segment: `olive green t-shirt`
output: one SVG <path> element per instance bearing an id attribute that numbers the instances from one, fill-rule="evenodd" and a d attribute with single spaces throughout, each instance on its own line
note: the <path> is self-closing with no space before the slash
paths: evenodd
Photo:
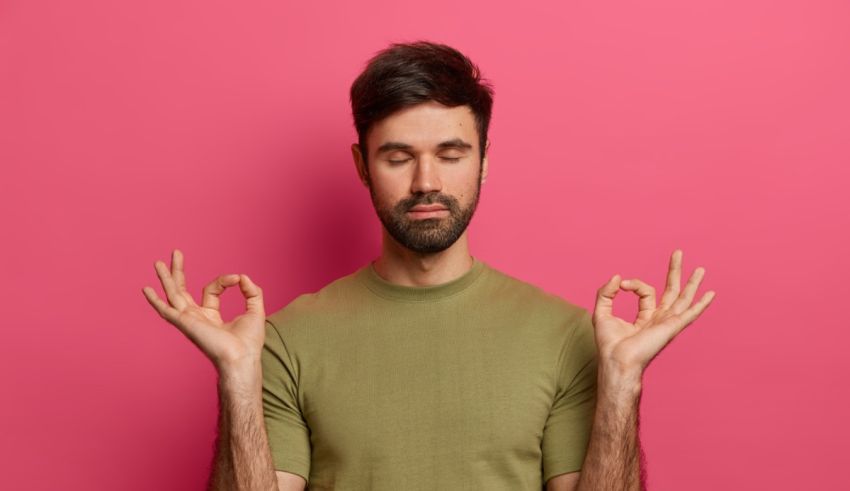
<path id="1" fill-rule="evenodd" d="M 596 399 L 597 351 L 589 311 L 501 272 L 474 257 L 473 266 L 459 278 L 437 286 L 415 287 L 393 284 L 380 277 L 370 263 L 315 292 L 301 295 L 267 318 L 265 344 L 262 357 L 264 418 L 275 469 L 304 476 L 310 490 L 438 490 L 539 491 L 554 475 L 580 470 L 586 453 Z"/>

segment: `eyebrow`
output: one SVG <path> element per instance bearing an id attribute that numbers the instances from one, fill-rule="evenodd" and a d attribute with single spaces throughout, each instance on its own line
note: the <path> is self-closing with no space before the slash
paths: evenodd
<path id="1" fill-rule="evenodd" d="M 452 148 L 461 149 L 471 149 L 473 145 L 459 138 L 455 138 L 441 142 L 437 145 L 438 149 Z M 378 154 L 394 150 L 410 150 L 414 147 L 406 143 L 390 141 L 383 144 L 376 150 Z"/>

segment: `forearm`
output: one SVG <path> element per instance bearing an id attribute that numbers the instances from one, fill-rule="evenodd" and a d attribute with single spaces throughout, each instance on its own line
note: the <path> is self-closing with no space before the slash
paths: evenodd
<path id="1" fill-rule="evenodd" d="M 276 491 L 278 488 L 263 418 L 262 399 L 262 374 L 259 361 L 248 366 L 219 371 L 218 387 L 219 399 L 219 430 L 213 468 L 208 488 L 212 491 L 252 491 L 257 490 Z"/>
<path id="2" fill-rule="evenodd" d="M 639 408 L 641 389 L 641 374 L 631 371 L 625 372 L 600 365 L 598 376 L 597 401 L 588 449 L 581 472 L 578 491 L 603 491 L 612 490 L 643 491 L 645 487 L 644 470 L 642 466 L 643 456 L 639 439 Z"/>

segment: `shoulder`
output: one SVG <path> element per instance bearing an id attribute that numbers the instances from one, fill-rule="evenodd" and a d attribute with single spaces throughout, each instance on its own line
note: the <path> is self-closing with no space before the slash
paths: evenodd
<path id="1" fill-rule="evenodd" d="M 363 290 L 361 284 L 356 280 L 356 276 L 360 270 L 358 270 L 333 280 L 317 291 L 300 294 L 283 307 L 266 316 L 267 321 L 280 331 L 285 327 L 292 327 L 309 323 L 321 315 L 324 319 L 329 315 L 333 315 L 335 311 L 339 311 L 345 306 L 351 303 L 354 294 Z"/>
<path id="2" fill-rule="evenodd" d="M 488 294 L 506 301 L 514 308 L 529 311 L 555 321 L 565 322 L 571 324 L 583 321 L 589 314 L 588 310 L 574 302 L 517 277 L 492 267 L 488 266 L 489 271 Z"/>
<path id="3" fill-rule="evenodd" d="M 573 301 L 564 298 L 541 287 L 507 273 L 492 269 L 489 275 L 488 295 L 493 295 L 497 300 L 490 303 L 506 318 L 527 329 L 528 339 L 536 339 L 545 345 L 541 349 L 558 358 L 556 366 L 560 365 L 565 357 L 575 360 L 579 359 L 586 360 L 595 352 L 595 340 L 591 313 L 584 307 Z"/>

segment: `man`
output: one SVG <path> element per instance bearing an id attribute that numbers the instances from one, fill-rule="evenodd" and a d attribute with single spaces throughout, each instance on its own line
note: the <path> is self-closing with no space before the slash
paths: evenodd
<path id="1" fill-rule="evenodd" d="M 266 318 L 261 290 L 244 274 L 223 275 L 205 287 L 200 307 L 186 290 L 182 253 L 173 251 L 171 271 L 160 260 L 154 264 L 169 301 L 165 303 L 147 286 L 143 293 L 158 312 L 199 346 L 214 363 L 219 373 L 220 431 L 210 488 L 260 490 L 376 490 L 459 489 L 504 490 L 573 490 L 643 489 L 637 420 L 642 375 L 650 360 L 712 301 L 713 291 L 691 306 L 704 271 L 698 267 L 683 290 L 680 286 L 682 254 L 678 249 L 671 257 L 666 290 L 657 307 L 653 288 L 639 280 L 614 277 L 599 289 L 594 313 L 494 269 L 469 253 L 467 233 L 487 171 L 487 136 L 493 93 L 469 59 L 449 46 L 422 42 L 393 45 L 373 57 L 350 91 L 358 142 L 351 149 L 360 181 L 367 187 L 383 229 L 382 254 L 375 260 L 313 293 L 303 295 Z M 246 298 L 247 312 L 227 324 L 219 316 L 219 297 L 225 288 L 238 285 Z M 612 302 L 620 288 L 640 295 L 639 314 L 634 324 L 612 316 Z"/>

